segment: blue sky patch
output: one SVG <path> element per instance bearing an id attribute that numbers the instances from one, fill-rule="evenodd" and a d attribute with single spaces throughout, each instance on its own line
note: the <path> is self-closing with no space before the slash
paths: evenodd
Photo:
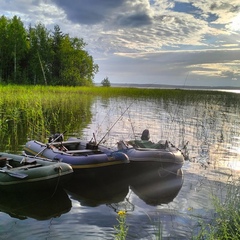
<path id="1" fill-rule="evenodd" d="M 170 9 L 176 12 L 180 12 L 187 13 L 192 15 L 196 18 L 201 18 L 202 11 L 198 8 L 192 5 L 194 4 L 190 3 L 176 2 L 175 3 L 175 4 L 173 8 Z"/>

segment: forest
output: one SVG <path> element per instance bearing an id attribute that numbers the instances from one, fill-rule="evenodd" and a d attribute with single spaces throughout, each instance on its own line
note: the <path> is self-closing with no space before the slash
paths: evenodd
<path id="1" fill-rule="evenodd" d="M 93 77 L 98 71 L 98 65 L 94 63 L 93 59 L 84 48 L 86 45 L 82 38 L 70 37 L 69 34 L 64 34 L 58 25 L 54 25 L 54 30 L 50 31 L 44 25 L 40 23 L 33 26 L 30 25 L 26 28 L 20 18 L 15 16 L 11 19 L 1 16 L 0 21 L 0 84 L 36 85 L 69 86 L 94 86 Z"/>

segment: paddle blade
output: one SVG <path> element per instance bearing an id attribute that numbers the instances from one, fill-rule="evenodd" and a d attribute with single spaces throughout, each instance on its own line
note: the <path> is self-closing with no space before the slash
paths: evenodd
<path id="1" fill-rule="evenodd" d="M 1 172 L 8 174 L 10 176 L 18 178 L 23 179 L 27 178 L 29 176 L 27 174 L 19 173 L 11 171 L 7 171 L 2 169 L 1 171 L 0 169 L 0 173 Z"/>

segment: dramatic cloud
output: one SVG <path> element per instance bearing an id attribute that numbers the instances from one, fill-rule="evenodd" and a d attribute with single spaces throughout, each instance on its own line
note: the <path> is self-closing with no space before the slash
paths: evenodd
<path id="1" fill-rule="evenodd" d="M 53 0 L 51 1 L 64 10 L 67 15 L 67 18 L 74 23 L 83 24 L 98 24 L 108 18 L 109 14 L 111 15 L 111 12 L 116 10 L 118 7 L 122 5 L 123 1 L 121 0 L 106 0 L 102 1 L 96 0 L 81 0 L 79 1 L 75 0 L 68 2 L 70 1 L 62 0 Z"/>
<path id="2" fill-rule="evenodd" d="M 74 36 L 83 38 L 87 45 L 86 49 L 92 55 L 100 70 L 94 81 L 99 82 L 108 75 L 110 82 L 159 83 L 187 84 L 204 85 L 219 85 L 240 86 L 239 56 L 240 52 L 240 0 L 227 1 L 203 0 L 194 1 L 182 0 L 75 0 L 68 1 L 62 0 L 37 0 L 33 1 L 25 0 L 0 0 L 1 5 L 0 14 L 10 17 L 19 15 L 26 25 L 41 22 L 51 29 L 58 23 L 62 31 Z M 188 80 L 184 80 L 188 74 Z"/>

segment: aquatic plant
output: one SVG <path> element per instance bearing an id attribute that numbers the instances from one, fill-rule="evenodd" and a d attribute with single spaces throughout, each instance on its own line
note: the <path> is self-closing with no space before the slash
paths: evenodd
<path id="1" fill-rule="evenodd" d="M 116 232 L 115 239 L 118 240 L 125 240 L 127 235 L 128 229 L 128 227 L 126 223 L 126 211 L 122 210 L 121 210 L 117 212 L 117 217 L 118 225 L 114 226 L 114 228 Z"/>
<path id="2" fill-rule="evenodd" d="M 20 145 L 25 143 L 29 138 L 44 141 L 51 133 L 67 131 L 69 134 L 84 127 L 89 123 L 91 116 L 90 108 L 93 101 L 93 97 L 89 95 L 84 95 L 74 92 L 69 92 L 71 88 L 64 91 L 60 88 L 51 87 L 47 88 L 39 86 L 34 87 L 12 86 L 0 86 L 1 101 L 0 102 L 0 131 L 1 149 L 2 151 L 9 150 L 12 152 L 17 152 Z"/>
<path id="3" fill-rule="evenodd" d="M 225 201 L 221 202 L 221 200 L 213 196 L 213 204 L 215 208 L 215 212 L 213 220 L 209 223 L 201 223 L 201 229 L 198 235 L 193 239 L 208 239 L 213 240 L 217 239 L 220 240 L 224 240 L 228 239 L 235 240 L 240 239 L 240 178 L 238 180 L 230 183 L 227 188 L 227 192 Z"/>

